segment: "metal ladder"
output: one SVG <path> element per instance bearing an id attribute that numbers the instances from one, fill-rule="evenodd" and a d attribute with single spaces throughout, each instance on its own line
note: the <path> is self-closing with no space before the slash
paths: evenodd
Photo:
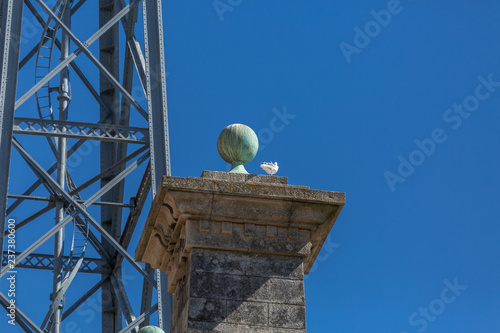
<path id="1" fill-rule="evenodd" d="M 64 308 L 64 296 L 71 283 L 82 265 L 88 245 L 89 227 L 88 221 L 76 218 L 73 221 L 73 229 L 70 253 L 67 260 L 63 265 L 63 277 L 61 288 L 51 297 L 52 303 L 45 317 L 41 326 L 44 332 L 50 332 L 54 322 L 56 310 Z M 49 17 L 45 24 L 37 52 L 35 71 L 35 84 L 37 83 L 49 73 L 51 69 L 51 62 L 58 29 L 60 26 Z M 57 87 L 51 87 L 49 82 L 35 93 L 38 113 L 40 119 L 49 119 L 54 120 L 54 116 L 50 93 L 59 91 Z M 56 13 L 58 17 L 61 17 L 66 5 L 70 3 L 61 4 L 63 0 L 58 0 L 52 9 Z M 73 191 L 76 187 L 68 173 L 66 173 L 66 181 L 69 191 Z M 51 138 L 46 138 L 55 156 L 57 156 L 57 148 L 55 143 Z M 66 214 L 71 214 L 74 208 L 69 206 L 66 210 Z M 80 196 L 76 194 L 74 199 L 81 200 Z"/>

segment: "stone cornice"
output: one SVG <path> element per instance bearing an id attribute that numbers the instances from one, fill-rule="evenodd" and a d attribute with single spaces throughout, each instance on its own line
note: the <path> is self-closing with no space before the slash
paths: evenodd
<path id="1" fill-rule="evenodd" d="M 190 178 L 164 177 L 153 203 L 136 251 L 136 261 L 150 263 L 153 268 L 164 270 L 169 276 L 169 292 L 173 292 L 178 281 L 184 274 L 184 264 L 191 248 L 196 247 L 260 253 L 271 253 L 304 257 L 304 271 L 308 273 L 326 238 L 345 202 L 345 193 L 312 190 L 307 187 L 286 185 L 286 178 L 280 177 L 245 175 L 237 175 L 226 173 L 204 172 L 204 178 Z"/>

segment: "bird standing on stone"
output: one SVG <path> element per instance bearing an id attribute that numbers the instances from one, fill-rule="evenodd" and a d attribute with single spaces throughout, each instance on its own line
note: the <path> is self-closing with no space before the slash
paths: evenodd
<path id="1" fill-rule="evenodd" d="M 262 162 L 260 166 L 267 174 L 273 175 L 277 172 L 279 168 L 277 162 Z"/>

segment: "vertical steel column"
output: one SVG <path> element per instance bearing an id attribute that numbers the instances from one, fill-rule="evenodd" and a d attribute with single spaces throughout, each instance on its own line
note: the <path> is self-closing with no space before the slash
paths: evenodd
<path id="1" fill-rule="evenodd" d="M 153 195 L 162 177 L 170 174 L 170 162 L 169 158 L 165 70 L 162 29 L 161 0 L 143 0 L 147 61 L 147 85 L 145 77 L 146 63 L 134 34 L 140 0 L 101 0 L 93 2 L 82 0 L 59 0 L 57 8 L 62 12 L 50 13 L 45 0 L 0 0 L 0 171 L 0 210 L 3 215 L 0 219 L 1 232 L 5 227 L 5 220 L 11 147 L 22 148 L 12 140 L 19 56 L 19 51 L 23 4 L 27 4 L 31 12 L 43 26 L 41 30 L 53 33 L 46 40 L 54 39 L 55 45 L 61 49 L 61 61 L 49 76 L 39 81 L 18 102 L 19 107 L 39 89 L 48 87 L 48 81 L 59 73 L 60 79 L 58 94 L 58 120 L 69 121 L 72 115 L 68 111 L 71 101 L 68 64 L 70 64 L 99 103 L 99 120 L 106 124 L 120 124 L 126 127 L 136 118 L 129 119 L 130 104 L 146 117 L 150 126 L 153 181 L 147 180 L 147 184 L 153 184 Z M 52 292 L 52 297 L 62 296 L 67 284 L 61 285 L 63 275 L 64 232 L 56 229 L 71 218 L 64 209 L 68 204 L 76 207 L 73 198 L 65 191 L 77 186 L 71 179 L 66 166 L 66 159 L 83 144 L 79 143 L 69 150 L 67 139 L 54 136 L 51 140 L 56 142 L 56 162 L 49 173 L 56 171 L 55 179 L 47 176 L 32 157 L 26 159 L 27 164 L 35 170 L 41 179 L 24 192 L 25 199 L 44 181 L 49 183 L 50 187 L 59 189 L 60 197 L 56 196 L 50 206 L 55 208 L 55 226 L 51 228 L 54 238 L 53 286 L 47 293 Z M 124 178 L 133 168 L 117 177 L 124 166 L 105 174 L 98 193 L 105 193 L 112 185 L 116 186 L 102 197 L 102 201 L 120 204 L 102 206 L 99 224 L 84 210 L 79 210 L 79 214 L 91 221 L 103 236 L 100 247 L 105 258 L 132 258 L 115 244 L 121 234 L 122 206 L 124 194 Z M 74 63 L 70 63 L 77 55 L 70 52 L 70 39 L 81 47 L 77 38 L 67 29 L 71 24 L 70 11 L 74 12 L 84 3 L 99 9 L 99 26 L 104 29 L 94 34 L 89 44 L 99 38 L 99 60 L 87 49 L 77 51 L 88 55 L 101 72 L 98 89 L 94 87 Z M 127 314 L 127 306 L 121 309 L 118 294 L 125 305 L 128 297 L 120 280 L 120 266 L 115 259 L 110 259 L 111 270 L 116 278 L 115 287 L 110 283 L 109 272 L 103 274 L 101 294 L 102 312 L 102 332 L 115 333 L 122 331 L 122 309 L 128 322 L 133 316 Z M 100 155 L 87 157 L 100 161 L 101 172 L 123 158 L 127 158 L 127 143 L 113 143 L 101 141 Z M 132 90 L 134 63 L 138 66 L 138 73 L 147 95 L 149 116 L 130 95 Z M 171 300 L 165 288 L 158 293 L 160 304 L 160 324 L 166 332 L 170 332 Z M 56 311 L 59 302 L 54 302 L 55 307 L 48 312 L 45 322 L 46 331 L 59 333 L 64 330 L 62 311 Z M 119 19 L 125 24 L 125 39 L 129 46 L 122 58 L 124 71 L 122 85 L 118 85 L 120 68 L 119 39 Z M 144 304 L 142 318 L 157 309 L 156 305 L 151 308 L 152 290 L 143 298 Z M 48 13 L 52 18 L 51 26 L 65 27 L 59 32 L 50 28 L 46 29 L 43 18 Z M 133 266 L 143 274 L 147 282 L 151 282 L 152 271 L 145 272 L 138 266 Z M 27 64 L 34 55 L 39 56 L 36 46 L 22 62 Z M 167 279 L 163 273 L 156 282 L 161 289 Z M 126 225 L 123 231 L 125 235 L 132 234 L 134 228 Z M 30 244 L 32 250 L 49 238 Z M 59 131 L 69 131 L 68 127 L 61 122 Z M 23 216 L 28 213 L 30 204 L 26 201 L 26 212 L 19 212 Z M 81 304 L 69 307 L 70 313 Z M 142 206 L 138 205 L 136 214 L 140 214 Z M 3 247 L 3 236 L 0 240 L 0 251 Z M 29 78 L 33 73 L 29 71 L 24 74 Z M 31 2 L 37 2 L 38 6 L 34 7 Z M 128 17 L 122 16 L 130 10 Z M 115 16 L 123 8 L 122 14 Z M 47 188 L 51 195 L 53 190 Z M 27 318 L 26 324 L 32 322 Z"/>
<path id="2" fill-rule="evenodd" d="M 62 286 L 63 274 L 64 238 L 64 228 L 62 228 L 55 234 L 54 250 L 53 292 L 52 295 L 53 300 L 57 295 Z M 69 68 L 65 67 L 60 74 L 60 83 L 58 100 L 59 102 L 59 120 L 68 121 L 68 107 L 70 98 L 69 93 Z M 67 170 L 66 166 L 67 158 L 67 138 L 60 137 L 56 139 L 57 145 L 57 182 L 63 188 L 65 188 L 65 179 Z M 65 60 L 70 55 L 70 38 L 67 32 L 63 30 L 61 34 L 61 61 Z M 65 25 L 70 27 L 71 23 L 70 4 L 70 0 L 63 0 L 62 5 L 62 20 Z M 64 211 L 64 200 L 61 198 L 56 201 L 56 214 L 55 223 L 58 224 L 62 222 L 65 216 Z M 52 329 L 52 333 L 61 333 L 61 306 L 54 314 L 54 323 Z M 63 125 L 61 131 L 65 133 L 66 129 Z"/>
<path id="3" fill-rule="evenodd" d="M 165 61 L 164 56 L 163 31 L 161 0 L 143 0 L 143 13 L 144 35 L 146 66 L 146 78 L 149 124 L 152 186 L 152 194 L 155 195 L 157 189 L 160 184 L 162 176 L 171 174 L 170 165 L 170 159 L 167 106 Z M 172 295 L 167 293 L 167 289 L 164 288 L 167 278 L 165 272 L 157 272 L 157 282 L 159 326 L 166 332 L 170 332 L 172 309 Z"/>
<path id="4" fill-rule="evenodd" d="M 122 320 L 117 293 L 114 289 L 110 279 L 103 283 L 101 294 L 102 318 L 102 332 L 116 333 L 120 331 L 122 326 Z M 99 61 L 119 82 L 119 26 L 116 24 L 99 38 Z M 118 124 L 120 107 L 119 98 L 119 93 L 107 78 L 100 71 L 100 96 L 103 101 L 111 111 L 111 115 L 104 107 L 100 106 L 100 118 L 104 123 L 113 124 Z M 121 209 L 115 207 L 101 206 L 101 225 L 113 238 L 118 239 L 121 232 Z M 117 155 L 115 143 L 107 142 L 100 142 L 100 155 L 101 171 L 105 170 L 116 162 Z M 99 28 L 108 23 L 117 11 L 117 0 L 99 0 Z M 116 187 L 107 193 L 102 198 L 103 201 L 112 202 L 120 202 L 121 199 L 117 198 Z M 104 248 L 113 256 L 115 251 L 111 244 L 102 238 Z M 115 173 L 112 173 L 101 181 L 101 188 L 114 178 Z M 107 277 L 103 275 L 103 279 Z"/>
<path id="5" fill-rule="evenodd" d="M 5 224 L 9 174 L 13 124 L 17 83 L 22 21 L 23 1 L 15 0 L 2 0 L 0 3 L 1 18 L 0 35 L 0 170 L 3 170 L 0 174 L 0 230 L 2 234 L 0 238 L 0 258 L 3 257 L 3 232 L 5 229 Z"/>

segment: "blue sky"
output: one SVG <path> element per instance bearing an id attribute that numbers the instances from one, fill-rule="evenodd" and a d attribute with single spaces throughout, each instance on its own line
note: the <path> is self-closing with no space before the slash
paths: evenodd
<path id="1" fill-rule="evenodd" d="M 497 38 L 500 27 L 500 3 L 489 1 L 468 1 L 392 0 L 359 2 L 254 0 L 224 0 L 199 2 L 163 1 L 172 168 L 173 177 L 198 177 L 203 170 L 227 171 L 227 164 L 217 155 L 216 142 L 219 132 L 230 123 L 243 123 L 255 129 L 262 146 L 256 158 L 245 167 L 251 173 L 263 173 L 258 163 L 273 160 L 280 164 L 279 176 L 288 176 L 290 184 L 346 193 L 346 204 L 305 284 L 308 333 L 336 332 L 340 333 L 433 332 L 445 333 L 496 332 L 500 329 L 500 263 L 497 258 L 500 251 L 499 170 L 500 122 L 500 50 Z M 36 310 L 48 308 L 47 295 L 31 290 L 31 271 L 19 272 L 19 302 L 37 319 Z M 96 19 L 89 16 L 93 8 L 82 8 L 79 18 L 87 17 L 86 26 L 76 20 L 74 27 L 84 41 L 97 27 Z M 95 121 L 98 109 L 91 103 L 74 102 L 74 119 Z M 75 177 L 85 179 L 92 160 L 100 155 L 96 146 L 75 165 Z M 85 312 L 72 318 L 77 328 L 100 327 L 88 303 Z M 52 160 L 36 146 L 46 144 L 27 140 L 29 151 L 49 167 Z M 30 175 L 11 185 L 10 193 L 19 194 L 35 179 Z M 98 71 L 81 55 L 77 61 L 95 82 Z M 27 66 L 17 96 L 28 89 L 34 77 Z M 12 168 L 17 173 L 30 172 L 14 155 Z M 40 284 L 48 289 L 51 275 L 38 272 Z M 35 227 L 35 233 L 54 222 L 52 214 Z M 19 232 L 18 243 L 29 244 L 32 234 Z M 88 98 L 75 81 L 75 100 Z M 33 97 L 18 113 L 29 117 Z M 83 275 L 78 282 L 84 287 L 97 281 Z M 129 268 L 131 285 L 142 285 Z M 138 309 L 140 292 L 136 290 L 131 300 Z M 134 179 L 138 182 L 143 174 L 139 171 Z M 137 117 L 138 127 L 147 125 Z M 2 319 L 0 331 L 8 327 Z M 36 295 L 40 302 L 29 301 Z"/>

